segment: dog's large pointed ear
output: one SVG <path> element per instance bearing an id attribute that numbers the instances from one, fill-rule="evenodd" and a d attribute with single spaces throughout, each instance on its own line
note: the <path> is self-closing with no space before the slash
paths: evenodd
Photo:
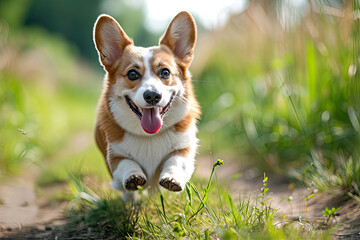
<path id="1" fill-rule="evenodd" d="M 173 20 L 170 23 L 165 33 L 160 41 L 160 45 L 163 44 L 169 47 L 174 54 L 178 59 L 182 61 L 186 64 L 190 64 L 191 60 L 192 60 L 193 54 L 196 38 L 196 27 L 195 22 L 193 18 L 189 13 L 184 11 L 175 16 Z"/>
<path id="2" fill-rule="evenodd" d="M 98 52 L 100 61 L 107 71 L 111 71 L 113 67 L 121 55 L 125 47 L 130 44 L 133 44 L 132 40 L 127 36 L 116 20 L 111 17 L 104 14 L 99 16 L 95 24 L 94 29 L 93 35 L 95 45 Z"/>

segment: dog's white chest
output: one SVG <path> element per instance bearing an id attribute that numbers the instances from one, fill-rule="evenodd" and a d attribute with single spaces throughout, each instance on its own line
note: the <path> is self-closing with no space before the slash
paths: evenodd
<path id="1" fill-rule="evenodd" d="M 176 150 L 181 149 L 188 147 L 197 142 L 195 135 L 189 131 L 182 133 L 176 132 L 169 129 L 166 131 L 159 134 L 148 136 L 142 136 L 134 135 L 130 133 L 126 133 L 123 138 L 121 142 L 113 142 L 109 144 L 109 146 L 114 154 L 127 158 L 136 162 L 145 170 L 150 178 L 164 159 L 167 156 L 171 153 Z"/>

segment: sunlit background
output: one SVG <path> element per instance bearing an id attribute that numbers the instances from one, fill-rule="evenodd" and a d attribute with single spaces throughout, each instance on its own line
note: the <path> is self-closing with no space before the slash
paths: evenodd
<path id="1" fill-rule="evenodd" d="M 92 38 L 92 27 L 98 15 L 104 13 L 113 15 L 137 45 L 146 46 L 156 45 L 168 23 L 179 11 L 189 10 L 196 20 L 199 32 L 195 57 L 191 67 L 197 96 L 201 104 L 203 113 L 199 125 L 200 148 L 199 156 L 211 156 L 237 162 L 245 168 L 257 168 L 258 172 L 267 171 L 285 172 L 294 177 L 316 158 L 322 165 L 334 173 L 343 158 L 355 155 L 359 139 L 359 11 L 353 6 L 359 2 L 335 0 L 322 1 L 300 0 L 247 1 L 243 0 L 180 1 L 172 2 L 161 0 L 134 1 L 98 0 L 88 1 L 0 0 L 0 181 L 20 173 L 27 168 L 36 173 L 37 185 L 42 186 L 57 183 L 66 183 L 70 172 L 75 172 L 81 176 L 94 176 L 100 179 L 109 180 L 102 157 L 94 144 L 93 133 L 96 105 L 101 89 L 104 72 L 98 61 Z"/>

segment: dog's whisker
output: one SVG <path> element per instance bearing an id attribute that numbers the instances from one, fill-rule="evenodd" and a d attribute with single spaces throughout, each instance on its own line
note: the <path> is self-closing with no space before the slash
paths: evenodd
<path id="1" fill-rule="evenodd" d="M 110 107 L 111 109 L 113 106 L 116 102 L 120 102 L 122 98 L 121 96 L 117 96 L 117 98 L 115 98 L 115 100 L 111 102 Z"/>
<path id="2" fill-rule="evenodd" d="M 183 96 L 179 97 L 175 99 L 178 103 L 182 104 L 181 103 L 187 104 L 188 103 L 188 99 Z"/>

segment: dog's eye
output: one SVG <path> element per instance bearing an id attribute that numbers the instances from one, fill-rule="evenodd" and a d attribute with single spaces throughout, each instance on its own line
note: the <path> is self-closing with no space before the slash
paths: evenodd
<path id="1" fill-rule="evenodd" d="M 160 70 L 159 73 L 160 78 L 167 79 L 170 77 L 170 70 L 166 68 L 164 68 Z"/>
<path id="2" fill-rule="evenodd" d="M 128 71 L 127 76 L 129 80 L 133 81 L 137 80 L 142 76 L 135 70 L 132 69 Z"/>

